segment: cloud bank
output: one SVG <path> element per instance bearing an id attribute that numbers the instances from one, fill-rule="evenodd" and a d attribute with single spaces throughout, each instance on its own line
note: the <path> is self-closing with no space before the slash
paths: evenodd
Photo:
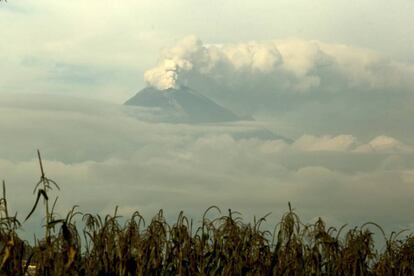
<path id="1" fill-rule="evenodd" d="M 212 82 L 222 81 L 228 85 L 238 85 L 243 86 L 247 82 L 255 81 L 252 85 L 256 86 L 259 81 L 267 80 L 273 93 L 304 93 L 322 89 L 332 93 L 343 93 L 337 88 L 356 89 L 367 89 L 371 90 L 392 88 L 403 89 L 411 88 L 413 84 L 414 66 L 388 59 L 371 50 L 352 47 L 341 44 L 330 44 L 315 40 L 288 39 L 259 42 L 254 41 L 245 43 L 216 45 L 212 44 L 207 45 L 195 36 L 189 36 L 179 41 L 173 47 L 165 49 L 161 54 L 159 65 L 145 72 L 145 79 L 148 84 L 157 88 L 164 89 L 187 83 L 192 83 L 193 74 Z M 260 89 L 251 93 L 260 93 Z M 336 86 L 332 81 L 339 81 Z M 246 79 L 246 75 L 252 76 Z"/>
<path id="2" fill-rule="evenodd" d="M 374 136 L 366 140 L 350 134 L 324 135 L 306 134 L 298 137 L 291 143 L 279 139 L 235 138 L 234 133 L 267 126 L 262 122 L 245 122 L 216 125 L 187 125 L 146 123 L 129 116 L 119 106 L 67 97 L 3 97 L 0 106 L 1 142 L 6 146 L 0 147 L 0 173 L 7 183 L 10 207 L 22 215 L 27 213 L 33 202 L 32 188 L 39 176 L 38 167 L 34 158 L 36 147 L 42 151 L 47 175 L 58 182 L 62 188 L 59 198 L 58 211 L 63 213 L 76 203 L 83 211 L 96 212 L 112 212 L 115 205 L 119 205 L 122 216 L 137 208 L 148 217 L 163 207 L 171 220 L 181 210 L 185 210 L 189 215 L 198 218 L 208 206 L 215 204 L 225 210 L 229 208 L 242 211 L 246 219 L 272 212 L 275 222 L 286 208 L 287 200 L 291 202 L 305 220 L 321 215 L 333 224 L 348 223 L 352 225 L 372 219 L 388 229 L 406 227 L 413 223 L 410 211 L 414 184 L 414 152 L 412 146 L 390 136 Z M 32 228 L 38 227 L 36 219 L 25 225 L 28 237 Z"/>

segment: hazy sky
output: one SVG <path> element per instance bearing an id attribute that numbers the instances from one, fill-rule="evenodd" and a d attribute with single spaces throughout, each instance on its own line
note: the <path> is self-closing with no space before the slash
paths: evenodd
<path id="1" fill-rule="evenodd" d="M 10 93 L 25 92 L 62 93 L 117 102 L 122 102 L 144 85 L 143 72 L 156 64 L 160 49 L 173 45 L 178 40 L 189 35 L 196 35 L 205 43 L 240 43 L 254 40 L 258 41 L 298 37 L 373 49 L 389 57 L 404 61 L 414 61 L 414 26 L 412 16 L 414 12 L 414 3 L 408 0 L 336 1 L 275 1 L 232 1 L 192 1 L 103 1 L 99 0 L 83 1 L 57 1 L 38 0 L 34 1 L 10 1 L 0 6 L 1 41 L 0 54 L 2 76 L 0 88 Z"/>
<path id="2" fill-rule="evenodd" d="M 389 229 L 413 227 L 412 200 L 414 193 L 414 132 L 412 126 L 414 81 L 414 2 L 409 0 L 331 1 L 282 1 L 202 0 L 101 1 L 10 0 L 0 3 L 0 176 L 9 183 L 10 205 L 22 215 L 31 208 L 33 197 L 31 190 L 38 177 L 38 170 L 34 158 L 37 147 L 43 151 L 48 175 L 62 185 L 61 210 L 66 210 L 74 204 L 80 204 L 83 210 L 110 212 L 117 203 L 124 215 L 137 208 L 149 216 L 162 207 L 174 214 L 183 209 L 196 216 L 212 204 L 241 211 L 247 215 L 264 215 L 271 210 L 278 217 L 290 201 L 307 220 L 321 215 L 334 224 L 347 223 L 354 224 L 373 219 Z M 163 87 L 187 85 L 238 113 L 255 117 L 256 121 L 209 125 L 148 123 L 131 116 L 119 105 L 147 85 Z M 252 133 L 263 128 L 291 139 L 291 143 L 280 139 L 240 138 L 240 133 Z"/>

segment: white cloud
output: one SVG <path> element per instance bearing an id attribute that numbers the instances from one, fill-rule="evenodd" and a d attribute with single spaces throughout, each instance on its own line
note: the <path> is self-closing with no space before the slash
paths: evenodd
<path id="1" fill-rule="evenodd" d="M 158 67 L 151 70 L 146 71 L 144 77 L 147 82 L 150 83 L 158 89 L 163 90 L 170 88 L 176 88 L 180 87 L 178 77 L 181 70 L 191 70 L 192 64 L 186 60 L 178 59 L 165 59 L 162 65 Z"/>
<path id="2" fill-rule="evenodd" d="M 292 148 L 298 150 L 307 152 L 318 151 L 343 152 L 372 153 L 403 153 L 412 152 L 412 147 L 405 144 L 392 137 L 381 135 L 374 138 L 367 143 L 362 143 L 355 137 L 351 135 L 343 135 L 333 136 L 327 135 L 318 137 L 311 135 L 303 135 L 293 142 Z"/>
<path id="3" fill-rule="evenodd" d="M 317 137 L 308 135 L 304 135 L 298 139 L 294 142 L 293 147 L 301 150 L 308 151 L 348 151 L 355 146 L 356 142 L 356 138 L 351 135 L 340 135 L 333 137 L 329 136 Z"/>
<path id="4" fill-rule="evenodd" d="M 412 75 L 414 66 L 386 59 L 379 54 L 373 51 L 340 44 L 331 44 L 318 41 L 309 41 L 298 39 L 290 39 L 232 44 L 206 45 L 194 36 L 190 36 L 183 39 L 174 46 L 163 51 L 161 55 L 160 64 L 146 73 L 146 80 L 148 84 L 161 88 L 163 85 L 158 83 L 163 77 L 151 78 L 155 72 L 164 72 L 169 77 L 171 70 L 166 64 L 173 64 L 172 68 L 175 73 L 174 81 L 192 84 L 194 75 L 198 75 L 196 81 L 202 78 L 206 82 L 226 80 L 236 79 L 241 87 L 246 82 L 260 82 L 264 78 L 270 83 L 270 87 L 262 87 L 256 83 L 252 85 L 259 89 L 251 93 L 261 94 L 260 89 L 270 89 L 275 93 L 279 93 L 282 88 L 291 92 L 317 89 L 330 90 L 328 76 L 339 82 L 334 90 L 361 88 L 366 90 L 391 88 L 396 89 L 405 89 L 413 85 L 412 79 L 405 76 Z M 246 73 L 264 77 L 243 79 Z M 221 90 L 226 91 L 225 86 Z"/>
<path id="5" fill-rule="evenodd" d="M 412 149 L 406 145 L 395 139 L 395 138 L 382 135 L 374 138 L 368 143 L 360 146 L 354 151 L 361 152 L 402 152 L 411 151 Z"/>

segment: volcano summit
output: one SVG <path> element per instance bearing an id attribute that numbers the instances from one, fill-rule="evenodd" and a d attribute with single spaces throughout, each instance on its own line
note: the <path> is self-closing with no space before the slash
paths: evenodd
<path id="1" fill-rule="evenodd" d="M 154 118 L 158 121 L 162 121 L 184 123 L 201 123 L 218 122 L 237 121 L 241 119 L 238 115 L 214 102 L 214 101 L 202 95 L 187 87 L 182 87 L 178 89 L 174 88 L 169 88 L 164 90 L 160 90 L 152 87 L 147 87 L 140 91 L 134 96 L 124 103 L 125 105 L 132 106 L 141 107 L 141 109 L 151 113 L 149 117 Z"/>

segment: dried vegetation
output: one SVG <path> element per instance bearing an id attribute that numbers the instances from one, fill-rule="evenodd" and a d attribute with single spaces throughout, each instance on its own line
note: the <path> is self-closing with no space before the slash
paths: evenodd
<path id="1" fill-rule="evenodd" d="M 213 206 L 206 210 L 199 225 L 196 226 L 181 212 L 174 224 L 168 225 L 161 210 L 147 225 L 139 212 L 135 212 L 126 222 L 122 223 L 116 212 L 103 218 L 99 215 L 85 214 L 78 213 L 76 205 L 63 219 L 56 219 L 54 208 L 56 201 L 50 206 L 48 194 L 51 188 L 60 188 L 54 181 L 46 177 L 39 153 L 41 176 L 35 188 L 36 199 L 33 207 L 26 219 L 30 218 L 42 198 L 45 215 L 45 230 L 44 237 L 35 240 L 35 245 L 30 245 L 18 237 L 17 231 L 21 226 L 16 215 L 10 216 L 7 203 L 5 185 L 3 181 L 3 196 L 0 201 L 0 268 L 1 274 L 12 275 L 414 275 L 414 235 L 409 235 L 400 240 L 401 233 L 393 233 L 387 238 L 380 227 L 374 223 L 368 223 L 345 232 L 345 226 L 339 229 L 329 227 L 320 219 L 313 224 L 303 224 L 290 206 L 272 233 L 261 229 L 261 224 L 266 220 L 266 216 L 251 223 L 243 223 L 239 213 L 229 210 L 226 215 L 222 215 L 218 207 Z M 385 249 L 379 252 L 374 247 L 372 227 L 376 227 L 383 233 L 386 243 Z M 79 230 L 75 223 L 75 218 L 82 219 L 84 226 Z M 213 214 L 217 214 L 216 219 L 209 219 Z"/>

